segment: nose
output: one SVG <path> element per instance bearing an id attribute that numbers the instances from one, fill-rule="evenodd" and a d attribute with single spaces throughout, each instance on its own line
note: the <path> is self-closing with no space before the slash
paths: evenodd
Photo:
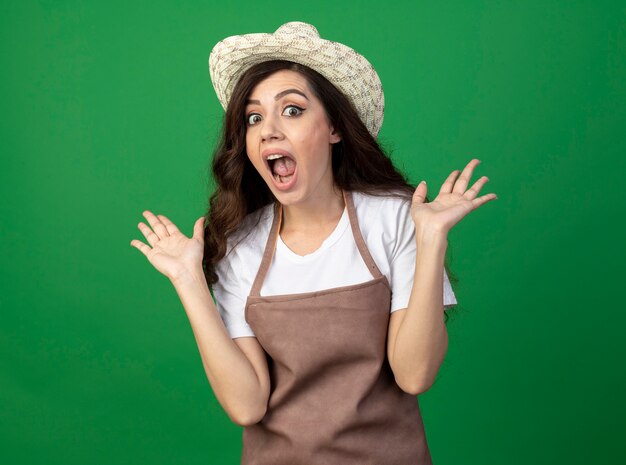
<path id="1" fill-rule="evenodd" d="M 284 136 L 281 130 L 279 121 L 277 121 L 277 118 L 271 115 L 267 115 L 262 122 L 261 135 L 263 141 L 268 141 L 274 139 L 280 139 Z"/>

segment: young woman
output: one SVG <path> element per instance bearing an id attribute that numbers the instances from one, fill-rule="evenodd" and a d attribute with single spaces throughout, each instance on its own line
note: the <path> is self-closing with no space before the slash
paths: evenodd
<path id="1" fill-rule="evenodd" d="M 222 137 L 212 164 L 216 185 L 207 216 L 197 219 L 189 239 L 165 216 L 143 212 L 151 227 L 138 223 L 150 246 L 134 239 L 130 244 L 142 251 L 156 268 L 172 280 L 189 318 L 211 387 L 232 421 L 244 426 L 242 464 L 276 465 L 313 464 L 431 464 L 431 460 L 417 397 L 431 386 L 447 351 L 444 309 L 457 303 L 444 265 L 448 231 L 471 211 L 495 197 L 494 193 L 477 197 L 486 177 L 467 187 L 478 160 L 450 173 L 433 202 L 428 202 L 426 183 L 412 187 L 375 142 L 382 122 L 384 102 L 380 80 L 368 61 L 348 46 L 320 38 L 316 29 L 307 23 L 293 22 L 282 25 L 274 34 L 251 34 L 230 37 L 215 45 L 209 61 L 212 81 L 219 99 L 226 111 Z"/>

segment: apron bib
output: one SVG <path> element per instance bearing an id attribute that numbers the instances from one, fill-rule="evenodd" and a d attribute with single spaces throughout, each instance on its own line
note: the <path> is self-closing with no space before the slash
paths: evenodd
<path id="1" fill-rule="evenodd" d="M 372 258 L 361 234 L 351 192 L 343 192 L 354 238 L 361 256 L 375 279 L 366 282 L 305 293 L 261 296 L 260 291 L 273 257 L 282 219 L 282 204 L 274 204 L 274 218 L 261 263 L 245 306 L 245 318 L 266 353 L 271 384 L 267 413 L 260 422 L 243 428 L 241 465 L 431 465 L 431 459 L 417 397 L 402 391 L 396 383 L 386 355 L 387 334 L 390 315 L 391 289 L 388 280 L 380 271 Z"/>

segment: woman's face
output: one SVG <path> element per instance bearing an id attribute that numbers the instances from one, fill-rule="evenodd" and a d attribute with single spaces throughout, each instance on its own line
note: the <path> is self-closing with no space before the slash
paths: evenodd
<path id="1" fill-rule="evenodd" d="M 280 202 L 284 204 L 294 204 L 317 196 L 321 198 L 332 190 L 333 182 L 331 155 L 331 145 L 342 139 L 334 131 L 327 118 L 323 105 L 313 94 L 304 76 L 292 70 L 280 70 L 269 76 L 254 87 L 249 97 L 245 110 L 246 136 L 246 151 L 251 162 Z M 281 159 L 267 161 L 267 157 L 274 158 L 277 154 L 284 155 Z"/>

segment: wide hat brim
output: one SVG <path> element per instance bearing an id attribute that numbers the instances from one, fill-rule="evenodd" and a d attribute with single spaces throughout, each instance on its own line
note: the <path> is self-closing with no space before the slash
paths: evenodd
<path id="1" fill-rule="evenodd" d="M 228 106 L 234 87 L 243 73 L 252 66 L 258 63 L 271 60 L 282 59 L 300 63 L 315 70 L 325 77 L 349 98 L 361 119 L 375 139 L 382 125 L 384 113 L 384 96 L 381 82 L 375 70 L 368 60 L 351 48 L 340 43 L 320 38 L 318 31 L 314 26 L 303 22 L 288 22 L 279 27 L 273 34 L 257 33 L 231 36 L 217 43 L 211 52 L 208 63 L 212 82 L 219 101 L 225 110 Z"/>

